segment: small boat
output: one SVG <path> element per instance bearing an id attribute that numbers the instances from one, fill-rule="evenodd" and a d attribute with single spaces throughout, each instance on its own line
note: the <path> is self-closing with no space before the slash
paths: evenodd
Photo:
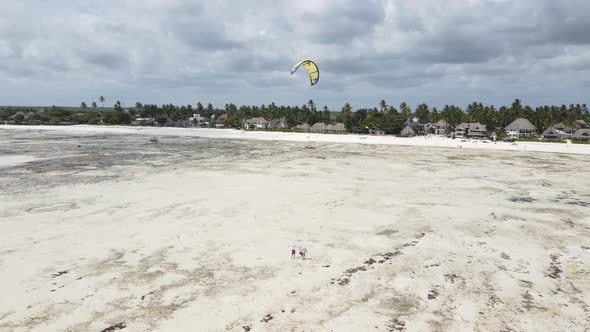
<path id="1" fill-rule="evenodd" d="M 153 143 L 157 143 L 158 142 L 158 138 L 156 137 L 152 137 L 148 140 Z"/>

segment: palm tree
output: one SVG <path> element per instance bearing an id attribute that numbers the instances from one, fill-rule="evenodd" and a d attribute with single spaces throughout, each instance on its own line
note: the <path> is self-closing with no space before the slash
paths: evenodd
<path id="1" fill-rule="evenodd" d="M 381 112 L 384 112 L 386 110 L 387 106 L 386 102 L 385 100 L 381 100 L 379 103 L 379 104 L 381 108 Z"/>
<path id="2" fill-rule="evenodd" d="M 411 108 L 404 102 L 403 101 L 400 105 L 400 111 L 404 116 L 408 120 L 411 114 Z"/>
<path id="3" fill-rule="evenodd" d="M 103 109 L 104 107 L 104 105 L 105 99 L 102 95 L 101 97 L 100 95 L 99 100 L 102 104 Z"/>
<path id="4" fill-rule="evenodd" d="M 326 104 L 323 108 L 324 118 L 324 122 L 326 123 L 330 123 L 330 113 L 329 109 Z"/>
<path id="5" fill-rule="evenodd" d="M 93 108 L 97 108 L 97 105 L 95 101 L 94 102 L 93 100 L 92 105 Z"/>
<path id="6" fill-rule="evenodd" d="M 308 106 L 312 112 L 315 112 L 316 111 L 315 106 L 315 105 L 312 99 L 311 98 L 308 102 Z"/>
<path id="7" fill-rule="evenodd" d="M 80 106 L 82 109 L 86 109 L 87 107 L 86 103 L 83 101 Z"/>

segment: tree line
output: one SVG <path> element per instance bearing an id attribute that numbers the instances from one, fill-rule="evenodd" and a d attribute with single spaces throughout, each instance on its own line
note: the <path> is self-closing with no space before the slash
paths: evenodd
<path id="1" fill-rule="evenodd" d="M 378 107 L 354 109 L 348 102 L 339 111 L 332 111 L 326 106 L 318 108 L 312 99 L 300 106 L 286 106 L 273 103 L 265 105 L 244 105 L 238 106 L 232 103 L 227 104 L 222 108 L 214 107 L 210 102 L 206 106 L 198 101 L 195 106 L 166 104 L 160 105 L 135 103 L 135 107 L 123 108 L 118 100 L 111 108 L 98 107 L 94 101 L 91 109 L 83 102 L 79 108 L 67 108 L 52 107 L 41 110 L 36 109 L 0 107 L 0 121 L 11 121 L 15 123 L 36 123 L 123 124 L 129 124 L 136 118 L 152 118 L 160 124 L 186 120 L 196 113 L 211 119 L 222 119 L 226 127 L 240 127 L 245 119 L 256 117 L 263 117 L 268 120 L 284 118 L 290 128 L 306 122 L 311 125 L 317 122 L 332 123 L 342 122 L 352 132 L 367 132 L 369 128 L 380 128 L 388 134 L 398 134 L 407 125 L 434 123 L 440 120 L 445 120 L 452 126 L 465 122 L 477 122 L 487 125 L 490 130 L 504 128 L 517 118 L 526 118 L 540 130 L 560 122 L 567 126 L 574 127 L 576 119 L 590 122 L 590 115 L 586 105 L 575 104 L 556 106 L 540 106 L 533 108 L 517 99 L 509 106 L 484 105 L 480 102 L 473 102 L 464 109 L 455 105 L 446 105 L 442 108 L 432 107 L 424 103 L 418 105 L 413 109 L 404 101 L 398 107 L 390 105 L 383 99 L 378 103 Z M 104 103 L 104 96 L 98 99 Z"/>

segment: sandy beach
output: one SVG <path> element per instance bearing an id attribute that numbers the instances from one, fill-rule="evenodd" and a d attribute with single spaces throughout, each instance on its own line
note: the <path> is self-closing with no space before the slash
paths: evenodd
<path id="1" fill-rule="evenodd" d="M 477 143 L 438 138 L 409 138 L 240 131 L 236 130 L 83 126 L 60 127 L 0 126 L 0 331 L 560 331 L 587 331 L 590 327 L 590 203 L 590 145 L 534 143 Z M 291 245 L 307 247 L 308 259 L 290 259 Z M 159 136 L 159 143 L 148 142 L 151 136 Z"/>
<path id="2" fill-rule="evenodd" d="M 144 127 L 100 126 L 79 125 L 75 126 L 23 126 L 3 125 L 0 129 L 13 130 L 37 130 L 64 131 L 68 133 L 91 134 L 116 134 L 162 136 L 176 136 L 227 139 L 276 141 L 309 142 L 344 143 L 413 146 L 448 148 L 488 150 L 544 152 L 556 153 L 579 154 L 590 155 L 590 145 L 574 144 L 561 144 L 542 142 L 520 142 L 516 143 L 453 139 L 437 136 L 407 138 L 391 136 L 381 136 L 342 134 L 300 133 L 290 132 L 250 131 L 231 129 Z"/>

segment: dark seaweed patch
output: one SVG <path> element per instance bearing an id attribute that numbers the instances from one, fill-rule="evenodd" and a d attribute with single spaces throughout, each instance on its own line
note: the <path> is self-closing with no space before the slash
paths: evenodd
<path id="1" fill-rule="evenodd" d="M 434 289 L 431 289 L 427 295 L 427 296 L 429 300 L 433 300 L 437 298 L 439 295 L 439 291 L 437 289 L 433 288 Z"/>
<path id="2" fill-rule="evenodd" d="M 398 320 L 400 319 L 395 318 L 391 321 L 393 322 L 387 326 L 387 331 L 390 332 L 399 331 L 403 331 L 405 328 L 405 322 Z"/>
<path id="3" fill-rule="evenodd" d="M 398 233 L 399 231 L 391 229 L 388 229 L 384 230 L 380 232 L 376 233 L 376 235 L 383 235 L 387 236 Z"/>
<path id="4" fill-rule="evenodd" d="M 559 260 L 558 262 L 559 256 L 557 255 L 551 255 L 551 261 L 550 266 L 547 273 L 545 275 L 553 279 L 559 279 L 561 274 L 563 271 L 560 266 Z"/>
<path id="5" fill-rule="evenodd" d="M 522 196 L 524 197 L 513 197 L 509 198 L 509 201 L 516 203 L 531 203 L 537 200 L 533 199 L 535 198 L 530 197 L 526 197 Z"/>
<path id="6" fill-rule="evenodd" d="M 59 271 L 59 272 L 52 274 L 52 278 L 58 277 L 62 275 L 66 274 L 70 271 Z"/>
<path id="7" fill-rule="evenodd" d="M 267 323 L 273 319 L 275 318 L 271 315 L 273 314 L 268 314 L 259 322 L 262 322 Z"/>
<path id="8" fill-rule="evenodd" d="M 120 330 L 126 328 L 126 323 L 122 322 L 108 327 L 100 331 L 101 332 L 112 332 L 118 330 Z"/>
<path id="9" fill-rule="evenodd" d="M 456 280 L 464 280 L 464 278 L 454 273 L 448 273 L 450 274 L 445 274 L 445 279 L 453 284 L 454 284 Z"/>

